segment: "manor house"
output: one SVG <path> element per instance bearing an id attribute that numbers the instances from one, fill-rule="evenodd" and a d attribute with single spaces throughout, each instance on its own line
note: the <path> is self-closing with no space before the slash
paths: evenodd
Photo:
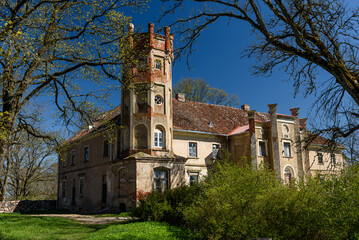
<path id="1" fill-rule="evenodd" d="M 178 94 L 172 99 L 172 81 L 173 37 L 169 28 L 165 28 L 164 35 L 154 33 L 154 24 L 149 24 L 147 33 L 133 34 L 133 24 L 129 28 L 129 41 L 132 48 L 144 51 L 146 61 L 149 66 L 144 70 L 134 65 L 128 65 L 126 78 L 130 86 L 122 89 L 121 105 L 103 115 L 95 122 L 78 132 L 64 143 L 59 161 L 58 194 L 58 206 L 62 208 L 94 210 L 108 208 L 125 211 L 136 205 L 140 197 L 152 191 L 162 191 L 184 184 L 190 184 L 200 181 L 208 172 L 224 150 L 230 153 L 231 160 L 240 164 L 249 164 L 256 168 L 265 163 L 277 173 L 279 179 L 287 183 L 293 178 L 299 179 L 305 176 L 337 172 L 342 169 L 344 162 L 342 155 L 343 146 L 337 145 L 334 151 L 326 150 L 327 139 L 317 136 L 309 145 L 304 141 L 309 134 L 306 128 L 306 119 L 299 119 L 299 108 L 292 108 L 289 115 L 277 114 L 277 104 L 268 104 L 268 113 L 255 112 L 247 105 L 237 108 L 187 101 L 184 94 Z"/>

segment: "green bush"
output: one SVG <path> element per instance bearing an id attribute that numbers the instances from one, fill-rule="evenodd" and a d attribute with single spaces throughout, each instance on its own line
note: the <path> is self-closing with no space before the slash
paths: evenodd
<path id="1" fill-rule="evenodd" d="M 151 194 L 141 201 L 140 207 L 135 210 L 137 216 L 145 220 L 165 221 L 186 227 L 193 238 L 212 239 L 248 239 L 259 238 L 292 239 L 359 239 L 359 166 L 353 166 L 345 170 L 341 175 L 333 176 L 328 176 L 324 179 L 316 178 L 308 178 L 303 181 L 293 182 L 289 185 L 285 185 L 280 182 L 273 171 L 263 168 L 256 170 L 249 167 L 241 167 L 227 161 L 221 161 L 203 182 L 197 186 L 185 186 L 162 193 L 158 192 Z"/>
<path id="2" fill-rule="evenodd" d="M 183 186 L 170 190 L 164 192 L 156 191 L 148 195 L 142 199 L 140 201 L 139 207 L 134 209 L 133 213 L 135 216 L 147 221 L 165 221 L 172 224 L 181 225 L 183 224 L 183 208 L 192 204 L 194 200 L 199 194 L 201 188 L 197 185 L 193 185 L 191 186 Z"/>

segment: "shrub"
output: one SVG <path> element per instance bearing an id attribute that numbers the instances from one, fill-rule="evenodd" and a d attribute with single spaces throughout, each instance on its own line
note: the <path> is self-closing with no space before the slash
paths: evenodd
<path id="1" fill-rule="evenodd" d="M 193 203 L 194 199 L 199 195 L 200 189 L 198 184 L 190 186 L 183 186 L 170 190 L 164 192 L 156 191 L 148 195 L 141 200 L 140 201 L 139 207 L 134 209 L 133 212 L 134 215 L 144 220 L 149 221 L 165 221 L 172 224 L 181 225 L 183 224 L 183 213 L 182 209 L 187 206 Z"/>

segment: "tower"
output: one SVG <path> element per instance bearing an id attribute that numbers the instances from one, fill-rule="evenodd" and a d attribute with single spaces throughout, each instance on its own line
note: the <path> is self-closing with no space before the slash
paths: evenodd
<path id="1" fill-rule="evenodd" d="M 130 59 L 125 67 L 127 72 L 123 75 L 123 79 L 127 84 L 122 88 L 121 123 L 123 127 L 121 131 L 121 158 L 138 152 L 142 152 L 155 156 L 165 156 L 172 152 L 172 72 L 173 50 L 173 35 L 170 34 L 170 27 L 164 28 L 164 35 L 154 33 L 154 24 L 148 23 L 148 33 L 133 33 L 134 29 L 134 25 L 130 23 L 128 31 L 130 48 L 132 53 Z"/>

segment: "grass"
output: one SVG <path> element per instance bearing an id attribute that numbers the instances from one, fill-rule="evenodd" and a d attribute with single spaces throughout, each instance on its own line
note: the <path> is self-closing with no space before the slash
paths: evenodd
<path id="1" fill-rule="evenodd" d="M 122 212 L 118 214 L 105 214 L 91 215 L 94 217 L 133 217 L 133 216 L 132 212 Z"/>
<path id="2" fill-rule="evenodd" d="M 39 217 L 17 214 L 11 213 L 13 214 L 0 214 L 0 239 L 5 240 L 42 240 L 49 239 L 53 240 L 58 239 L 69 239 L 73 240 L 86 239 L 94 240 L 101 239 L 113 239 L 122 240 L 126 239 L 141 240 L 154 240 L 167 239 L 187 239 L 188 237 L 185 231 L 180 228 L 165 223 L 151 222 L 139 222 L 115 223 L 104 225 L 92 225 L 82 224 L 74 220 L 54 217 Z"/>

